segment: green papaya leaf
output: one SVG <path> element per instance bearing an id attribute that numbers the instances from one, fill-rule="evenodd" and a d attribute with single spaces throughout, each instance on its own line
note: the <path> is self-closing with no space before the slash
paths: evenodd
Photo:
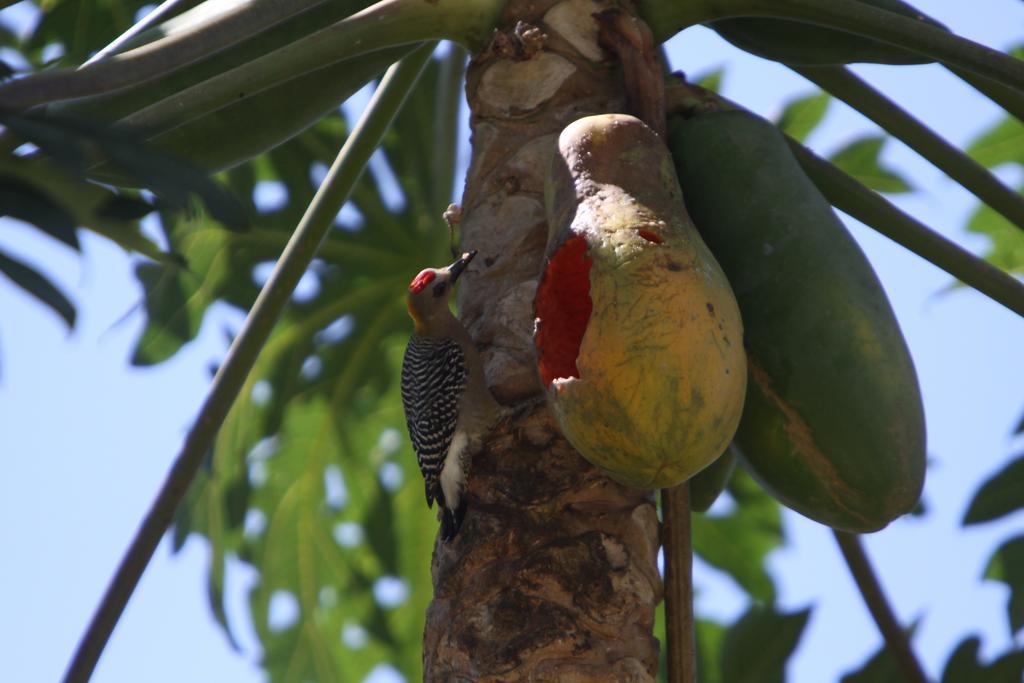
<path id="1" fill-rule="evenodd" d="M 19 260 L 0 251 L 0 272 L 28 293 L 47 306 L 61 317 L 70 330 L 74 327 L 76 316 L 75 307 L 63 292 L 58 288 L 47 278 L 30 266 Z"/>
<path id="2" fill-rule="evenodd" d="M 114 195 L 99 205 L 96 210 L 96 216 L 103 218 L 108 218 L 121 221 L 137 221 L 156 210 L 155 206 L 141 198 L 122 195 Z"/>
<path id="3" fill-rule="evenodd" d="M 1001 656 L 988 664 L 982 664 L 979 659 L 980 639 L 972 636 L 960 643 L 947 662 L 940 683 L 1008 683 L 1019 681 L 1024 673 L 1024 652 L 1011 652 Z"/>
<path id="4" fill-rule="evenodd" d="M 201 171 L 167 153 L 149 149 L 139 136 L 108 124 L 37 111 L 23 113 L 0 115 L 0 123 L 6 126 L 20 139 L 38 145 L 40 153 L 84 185 L 85 173 L 100 159 L 104 159 L 121 172 L 119 176 L 128 178 L 133 186 L 145 187 L 153 191 L 167 206 L 186 209 L 192 196 L 200 198 L 211 216 L 233 230 L 247 229 L 248 218 L 232 195 Z M 26 159 L 19 159 L 15 163 L 33 163 Z"/>
<path id="5" fill-rule="evenodd" d="M 1011 634 L 1015 634 L 1024 627 L 1024 534 L 1004 542 L 993 554 L 985 571 L 985 578 L 1005 583 L 1010 588 L 1010 596 L 1007 606 L 1008 616 Z"/>
<path id="6" fill-rule="evenodd" d="M 772 607 L 752 606 L 728 631 L 724 637 L 721 650 L 722 683 L 782 683 L 786 680 L 785 671 L 786 663 L 798 644 L 811 612 L 810 608 L 791 613 L 776 612 Z"/>
<path id="7" fill-rule="evenodd" d="M 906 678 L 891 650 L 883 640 L 880 646 L 866 662 L 858 669 L 845 674 L 841 679 L 841 683 L 904 683 Z M 908 637 L 912 637 L 917 627 L 917 623 L 913 623 L 908 630 Z"/>
<path id="8" fill-rule="evenodd" d="M 833 154 L 830 158 L 831 162 L 869 188 L 882 193 L 903 193 L 913 191 L 912 186 L 895 171 L 882 165 L 879 157 L 887 138 L 883 136 L 868 136 L 852 142 Z"/>
<path id="9" fill-rule="evenodd" d="M 964 526 L 991 521 L 1024 508 L 1024 454 L 1015 458 L 1001 470 L 984 482 L 974 496 L 962 521 Z"/>
<path id="10" fill-rule="evenodd" d="M 228 622 L 224 597 L 224 587 L 226 563 L 224 554 L 213 554 L 211 558 L 207 587 L 207 600 L 214 617 L 217 622 L 222 628 L 232 649 L 237 652 L 241 652 L 241 648 Z"/>
<path id="11" fill-rule="evenodd" d="M 180 267 L 183 263 L 180 255 L 163 251 L 142 232 L 138 219 L 152 211 L 155 207 L 146 201 L 82 179 L 74 169 L 37 156 L 32 158 L 19 157 L 12 154 L 0 154 L 0 183 L 17 193 L 25 188 L 31 188 L 30 192 L 44 196 L 59 207 L 60 215 L 55 228 L 53 221 L 37 214 L 42 225 L 36 225 L 68 244 L 73 236 L 66 234 L 68 225 L 87 228 L 113 241 L 125 249 L 142 254 L 157 262 Z M 64 213 L 69 214 L 70 220 L 64 217 Z"/>
<path id="12" fill-rule="evenodd" d="M 8 216 L 22 220 L 35 226 L 45 233 L 76 250 L 81 249 L 75 230 L 76 226 L 74 216 L 45 190 L 18 178 L 0 175 L 0 216 Z"/>
<path id="13" fill-rule="evenodd" d="M 698 619 L 695 630 L 696 644 L 696 668 L 699 673 L 701 683 L 722 683 L 722 650 L 727 632 L 726 626 L 710 620 Z"/>
<path id="14" fill-rule="evenodd" d="M 1017 273 L 1024 273 L 1024 232 L 990 207 L 980 203 L 968 222 L 967 231 L 984 235 L 990 240 L 990 245 L 984 257 L 990 263 L 1008 272 Z"/>
<path id="15" fill-rule="evenodd" d="M 991 128 L 977 137 L 967 148 L 967 153 L 979 163 L 987 168 L 991 168 L 1009 163 L 1024 164 L 1024 122 L 1012 116 L 1007 116 Z"/>
<path id="16" fill-rule="evenodd" d="M 193 195 L 200 199 L 211 217 L 230 229 L 243 231 L 249 228 L 248 217 L 233 196 L 224 188 L 207 177 L 205 173 L 184 162 L 165 154 L 150 151 L 133 141 L 125 142 L 104 141 L 100 148 L 116 167 L 123 169 L 132 177 L 137 180 L 137 184 L 150 190 L 162 200 L 175 208 L 189 208 L 189 198 Z"/>
<path id="17" fill-rule="evenodd" d="M 82 3 L 75 0 L 50 0 L 41 4 L 42 16 L 25 40 L 24 47 L 26 53 L 38 61 L 45 47 L 51 44 L 62 44 L 65 49 L 59 63 L 68 65 L 81 63 L 93 52 L 103 47 L 134 23 L 136 14 L 142 7 L 149 3 L 145 0 L 97 0 L 87 3 Z"/>
<path id="18" fill-rule="evenodd" d="M 226 499 L 238 458 L 231 457 L 259 409 L 250 407 L 243 411 L 245 419 L 229 421 L 218 441 L 218 463 L 202 503 L 194 506 L 197 523 L 221 555 L 238 546 L 262 577 L 252 596 L 253 621 L 267 652 L 263 662 L 273 680 L 286 680 L 296 672 L 317 680 L 333 680 L 335 671 L 339 680 L 360 680 L 379 661 L 396 661 L 399 651 L 417 653 L 426 603 L 430 598 L 429 549 L 437 524 L 422 503 L 422 483 L 414 475 L 388 478 L 392 490 L 376 485 L 383 464 L 405 470 L 415 462 L 406 444 L 391 437 L 403 424 L 395 385 L 373 411 L 336 427 L 327 398 L 289 401 L 272 446 L 250 450 L 241 474 L 252 481 L 251 508 L 267 519 L 263 531 L 241 535 L 218 516 L 218 501 Z M 299 613 L 295 627 L 279 631 L 273 624 L 273 601 L 281 590 L 295 595 Z M 379 600 L 379 582 L 400 587 L 397 603 L 394 593 Z M 372 334 L 365 336 L 363 360 L 380 346 Z M 400 345 L 389 344 L 386 358 L 393 363 L 401 353 Z M 407 656 L 402 669 L 414 676 L 419 667 Z M 346 649 L 335 644 L 348 631 L 350 635 Z M 349 648 L 360 650 L 360 657 L 352 657 Z"/>
<path id="19" fill-rule="evenodd" d="M 832 99 L 828 93 L 819 91 L 792 101 L 788 103 L 776 122 L 781 131 L 803 143 L 824 118 Z"/>
<path id="20" fill-rule="evenodd" d="M 719 67 L 708 72 L 697 75 L 694 82 L 699 86 L 717 93 L 721 91 L 723 84 L 725 72 L 723 68 Z"/>
<path id="21" fill-rule="evenodd" d="M 855 671 L 845 674 L 841 679 L 841 683 L 903 683 L 905 679 L 896 661 L 884 644 L 860 668 Z"/>
<path id="22" fill-rule="evenodd" d="M 764 560 L 768 553 L 783 543 L 780 505 L 753 481 L 745 469 L 737 468 L 729 482 L 728 490 L 737 504 L 731 512 L 722 516 L 694 515 L 692 519 L 695 552 L 708 563 L 725 572 L 756 600 L 769 604 L 774 601 L 774 583 L 764 567 Z"/>
<path id="23" fill-rule="evenodd" d="M 229 233 L 212 224 L 200 222 L 193 228 L 189 221 L 185 221 L 184 234 L 176 245 L 190 266 L 187 270 L 171 264 L 142 263 L 136 266 L 136 276 L 144 286 L 146 308 L 148 319 L 131 361 L 134 365 L 143 366 L 162 362 L 176 353 L 181 346 L 195 337 L 206 309 L 212 304 L 218 291 L 237 270 L 233 270 Z"/>
<path id="24" fill-rule="evenodd" d="M 135 217 L 142 214 L 141 200 L 129 197 L 97 184 L 85 181 L 50 161 L 38 158 L 30 159 L 0 154 L 0 182 L 13 187 L 15 192 L 20 187 L 31 187 L 35 192 L 43 194 L 71 215 L 73 225 L 87 228 L 115 242 L 125 249 L 140 253 L 158 262 L 181 267 L 182 263 L 180 255 L 164 252 L 143 233 Z M 129 201 L 136 204 L 136 209 L 129 214 L 123 203 Z M 46 226 L 36 226 L 46 230 Z"/>

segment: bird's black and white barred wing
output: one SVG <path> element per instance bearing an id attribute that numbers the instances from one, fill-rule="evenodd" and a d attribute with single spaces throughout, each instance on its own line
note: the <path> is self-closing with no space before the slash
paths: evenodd
<path id="1" fill-rule="evenodd" d="M 426 498 L 429 506 L 435 499 L 444 504 L 440 483 L 440 474 L 455 432 L 460 398 L 466 387 L 466 370 L 464 354 L 458 343 L 451 339 L 430 339 L 413 335 L 405 352 L 401 377 L 402 395 L 408 430 L 425 482 Z"/>

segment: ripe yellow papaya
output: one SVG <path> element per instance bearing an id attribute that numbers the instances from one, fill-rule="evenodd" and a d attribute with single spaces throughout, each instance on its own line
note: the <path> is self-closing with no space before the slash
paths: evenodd
<path id="1" fill-rule="evenodd" d="M 906 65 L 929 63 L 934 60 L 891 44 L 835 29 L 790 20 L 770 18 L 731 18 L 711 22 L 709 26 L 727 41 L 748 52 L 772 60 L 795 65 L 832 65 L 863 62 Z M 923 14 L 910 5 L 900 0 L 858 0 L 865 4 L 925 22 L 940 28 L 946 27 Z"/>
<path id="2" fill-rule="evenodd" d="M 815 186 L 806 178 L 779 131 L 765 120 L 742 111 L 723 111 L 670 121 L 671 148 L 690 214 L 733 285 L 744 321 L 749 373 L 747 396 L 735 443 L 754 476 L 773 494 L 792 509 L 833 528 L 859 533 L 877 530 L 913 508 L 922 491 L 925 469 L 925 429 L 921 397 L 912 360 L 886 295 L 867 259 Z"/>
<path id="3" fill-rule="evenodd" d="M 535 340 L 541 381 L 564 435 L 586 459 L 617 481 L 638 488 L 668 488 L 686 480 L 715 460 L 731 441 L 741 413 L 746 380 L 741 319 L 729 283 L 688 218 L 668 150 L 654 131 L 632 116 L 608 114 L 583 118 L 563 129 L 545 187 L 549 234 L 547 253 L 535 301 Z"/>

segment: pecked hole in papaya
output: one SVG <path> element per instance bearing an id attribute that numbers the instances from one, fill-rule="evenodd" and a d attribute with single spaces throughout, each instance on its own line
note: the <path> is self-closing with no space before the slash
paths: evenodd
<path id="1" fill-rule="evenodd" d="M 645 229 L 638 229 L 637 232 L 640 237 L 648 241 L 659 245 L 663 243 L 663 238 L 655 232 Z"/>
<path id="2" fill-rule="evenodd" d="M 550 258 L 536 298 L 536 311 L 538 319 L 538 330 L 536 338 L 541 376 L 546 388 L 556 379 L 579 378 L 577 359 L 593 306 L 590 294 L 590 272 L 592 261 L 587 255 L 587 245 L 584 237 L 573 237 L 565 242 Z"/>

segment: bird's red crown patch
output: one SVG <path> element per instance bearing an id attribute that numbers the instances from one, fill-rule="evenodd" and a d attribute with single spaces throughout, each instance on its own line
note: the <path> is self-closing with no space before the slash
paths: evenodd
<path id="1" fill-rule="evenodd" d="M 423 290 L 426 286 L 436 278 L 436 273 L 431 270 L 423 270 L 412 281 L 409 286 L 409 291 L 413 293 L 418 293 Z"/>

